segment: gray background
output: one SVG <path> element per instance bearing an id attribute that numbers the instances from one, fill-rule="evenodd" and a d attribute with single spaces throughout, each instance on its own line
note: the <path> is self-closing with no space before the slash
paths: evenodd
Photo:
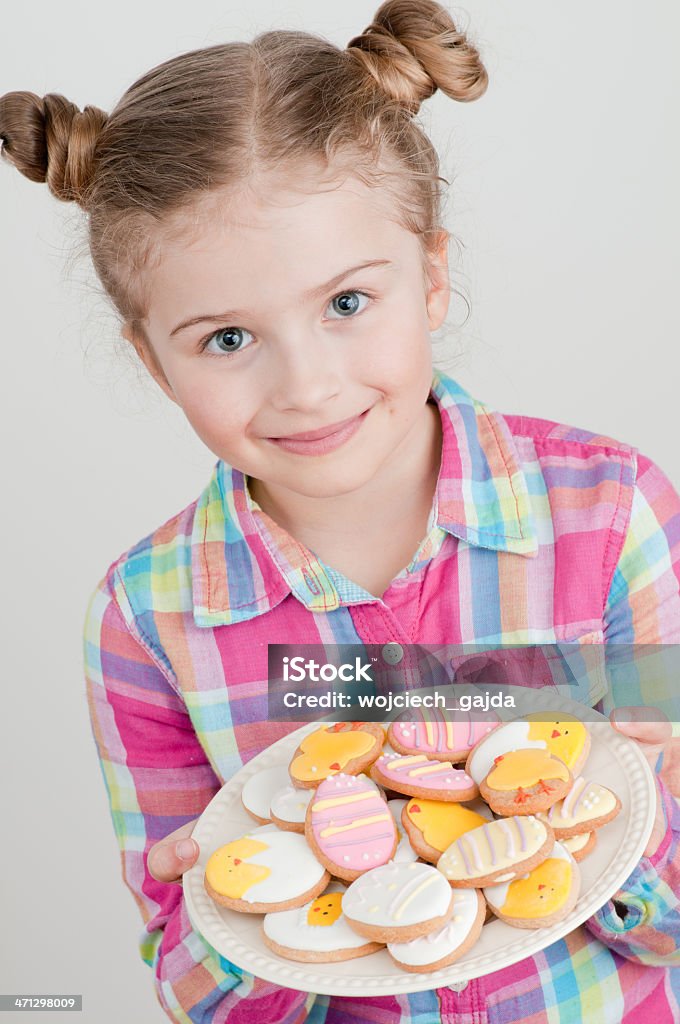
<path id="1" fill-rule="evenodd" d="M 86 600 L 106 568 L 119 553 L 194 499 L 209 475 L 214 458 L 182 423 L 181 415 L 140 373 L 116 340 L 116 323 L 99 297 L 85 258 L 78 254 L 82 215 L 3 165 L 0 169 L 2 334 L 3 532 L 4 705 L 1 726 L 3 835 L 1 865 L 0 992 L 84 993 L 84 1013 L 61 1016 L 95 1024 L 165 1020 L 136 947 L 142 919 L 119 877 L 119 858 L 87 715 L 81 664 L 81 629 Z M 671 397 L 680 370 L 677 290 L 680 162 L 677 142 L 680 12 L 669 0 L 576 2 L 566 6 L 537 0 L 516 0 L 512 5 L 469 0 L 463 9 L 489 70 L 491 85 L 483 100 L 462 106 L 437 93 L 422 115 L 443 157 L 443 173 L 452 181 L 447 225 L 465 246 L 459 259 L 452 249 L 452 282 L 470 297 L 473 314 L 463 329 L 464 304 L 453 302 L 450 332 L 437 341 L 438 361 L 476 395 L 499 410 L 552 418 L 608 434 L 639 446 L 680 486 L 677 431 L 670 432 Z M 57 91 L 78 103 L 111 108 L 129 83 L 153 65 L 184 50 L 282 27 L 317 32 L 342 45 L 369 23 L 378 4 L 354 0 L 336 6 L 307 0 L 252 0 L 247 16 L 234 2 L 203 0 L 149 4 L 120 0 L 104 13 L 100 5 L 63 0 L 13 7 L 4 20 L 0 90 Z M 25 1013 L 2 1019 L 45 1020 L 44 1015 Z"/>

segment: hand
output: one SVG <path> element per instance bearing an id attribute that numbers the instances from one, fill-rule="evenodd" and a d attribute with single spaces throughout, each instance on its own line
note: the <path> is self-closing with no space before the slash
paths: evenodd
<path id="1" fill-rule="evenodd" d="M 153 878 L 162 882 L 182 883 L 182 875 L 194 865 L 200 853 L 200 849 L 195 839 L 190 838 L 196 823 L 198 819 L 194 819 L 174 831 L 151 847 L 148 856 L 148 869 Z"/>
<path id="2" fill-rule="evenodd" d="M 614 709 L 610 716 L 611 725 L 621 733 L 636 741 L 655 775 L 658 758 L 666 749 L 670 743 L 673 731 L 671 722 L 657 709 L 628 706 Z M 665 822 L 658 785 L 656 789 L 657 808 L 655 821 L 650 838 L 644 852 L 644 856 L 649 857 L 656 851 L 665 833 Z"/>

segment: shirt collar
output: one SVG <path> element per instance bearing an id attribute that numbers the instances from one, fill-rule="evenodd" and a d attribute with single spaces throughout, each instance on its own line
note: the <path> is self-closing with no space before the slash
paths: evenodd
<path id="1" fill-rule="evenodd" d="M 248 620 L 277 606 L 291 592 L 312 612 L 328 612 L 352 601 L 340 597 L 332 576 L 317 557 L 273 521 L 251 498 L 243 473 L 220 460 L 196 507 L 191 540 L 192 581 L 194 618 L 198 626 L 217 626 Z M 526 556 L 535 556 L 538 546 L 526 481 L 515 444 L 504 418 L 476 400 L 442 371 L 434 371 L 431 393 L 439 408 L 443 429 L 441 466 L 430 521 L 470 545 Z"/>

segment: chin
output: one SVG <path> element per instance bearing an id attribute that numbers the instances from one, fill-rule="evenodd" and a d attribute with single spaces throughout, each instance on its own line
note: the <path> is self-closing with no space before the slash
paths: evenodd
<path id="1" fill-rule="evenodd" d="M 320 468 L 299 474 L 294 474 L 286 481 L 285 486 L 298 493 L 311 498 L 325 498 L 336 497 L 354 492 L 367 484 L 375 474 L 375 467 L 366 467 L 359 471 L 354 467 L 348 467 L 346 472 L 330 471 L 327 476 Z"/>

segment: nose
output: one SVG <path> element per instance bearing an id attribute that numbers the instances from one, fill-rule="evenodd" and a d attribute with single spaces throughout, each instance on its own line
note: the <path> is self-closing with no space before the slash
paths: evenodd
<path id="1" fill-rule="evenodd" d="M 276 363 L 274 388 L 271 398 L 272 404 L 281 412 L 303 412 L 316 413 L 327 403 L 340 394 L 342 376 L 337 353 L 333 353 L 321 338 L 313 337 L 302 339 L 298 337 L 291 342 L 280 345 Z"/>

